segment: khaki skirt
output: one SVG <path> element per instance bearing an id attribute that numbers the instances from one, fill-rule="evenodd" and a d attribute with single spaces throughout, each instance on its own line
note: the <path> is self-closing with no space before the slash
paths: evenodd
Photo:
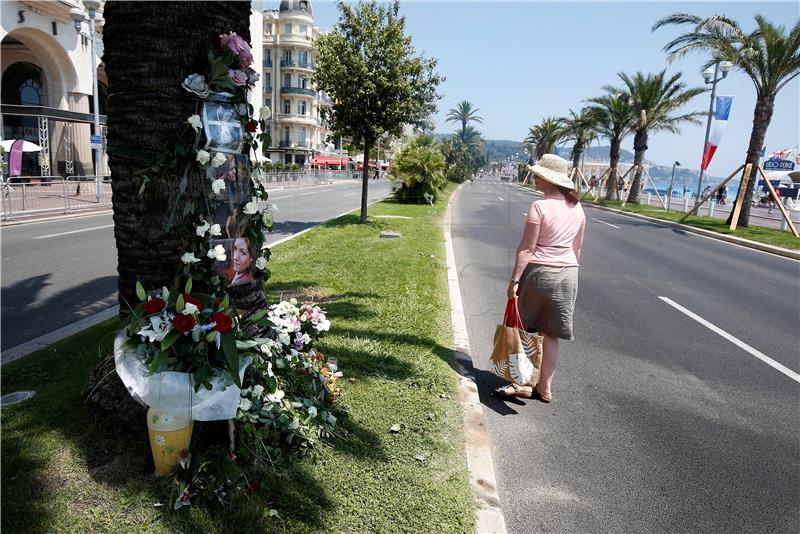
<path id="1" fill-rule="evenodd" d="M 578 286 L 578 267 L 555 267 L 530 263 L 526 268 L 521 278 L 518 290 L 518 306 L 521 319 L 526 331 L 573 341 L 573 315 Z"/>

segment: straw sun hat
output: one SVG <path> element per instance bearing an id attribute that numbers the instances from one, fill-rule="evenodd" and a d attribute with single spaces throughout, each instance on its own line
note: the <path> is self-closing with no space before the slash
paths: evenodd
<path id="1" fill-rule="evenodd" d="M 534 166 L 527 165 L 527 169 L 538 177 L 555 185 L 570 189 L 574 189 L 574 185 L 568 174 L 569 162 L 563 158 L 553 154 L 544 154 Z"/>

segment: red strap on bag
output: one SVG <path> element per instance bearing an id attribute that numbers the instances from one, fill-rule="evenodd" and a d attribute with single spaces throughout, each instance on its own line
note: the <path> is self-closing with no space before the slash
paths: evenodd
<path id="1" fill-rule="evenodd" d="M 504 325 L 511 328 L 518 328 L 521 326 L 518 312 L 516 299 L 510 298 L 507 302 L 504 315 L 503 322 Z"/>

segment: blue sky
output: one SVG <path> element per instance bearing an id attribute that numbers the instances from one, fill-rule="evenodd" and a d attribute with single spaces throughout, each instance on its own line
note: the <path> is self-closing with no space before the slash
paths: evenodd
<path id="1" fill-rule="evenodd" d="M 661 47 L 681 30 L 675 26 L 652 33 L 650 29 L 655 20 L 678 10 L 700 15 L 723 13 L 738 20 L 748 31 L 754 26 L 753 17 L 758 12 L 771 21 L 790 27 L 800 18 L 800 3 L 734 2 L 446 2 L 402 1 L 400 10 L 407 18 L 407 29 L 418 51 L 439 60 L 438 69 L 447 79 L 439 90 L 443 96 L 435 119 L 439 133 L 455 130 L 455 126 L 444 122 L 446 111 L 464 98 L 476 103 L 485 122 L 478 126 L 486 138 L 520 140 L 526 136 L 529 127 L 547 115 L 561 116 L 581 107 L 583 99 L 600 94 L 603 84 L 618 84 L 617 72 L 656 72 L 667 67 L 668 72 L 681 72 L 692 86 L 705 85 L 699 69 L 705 58 L 695 53 L 669 66 Z M 743 162 L 752 125 L 755 91 L 751 81 L 743 73 L 733 72 L 718 85 L 718 94 L 735 96 L 728 127 L 708 172 L 713 175 L 726 175 Z M 666 165 L 677 159 L 690 169 L 699 167 L 706 124 L 683 127 L 681 135 L 657 134 L 651 136 L 647 158 Z M 766 140 L 768 151 L 800 143 L 800 81 L 796 78 L 776 99 L 775 113 Z M 313 1 L 315 20 L 319 26 L 332 27 L 339 17 L 334 2 Z M 709 94 L 698 96 L 686 110 L 708 110 Z M 623 148 L 632 149 L 632 136 L 624 141 Z M 264 7 L 277 7 L 277 3 L 264 2 Z"/>

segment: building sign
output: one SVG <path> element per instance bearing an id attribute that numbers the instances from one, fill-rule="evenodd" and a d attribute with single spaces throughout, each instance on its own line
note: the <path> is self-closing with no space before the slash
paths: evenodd
<path id="1" fill-rule="evenodd" d="M 90 138 L 90 144 L 92 148 L 102 148 L 103 146 L 102 136 L 98 135 L 91 135 Z"/>
<path id="2" fill-rule="evenodd" d="M 779 159 L 770 159 L 764 162 L 763 167 L 765 171 L 772 171 L 776 170 L 783 171 L 790 171 L 794 170 L 794 164 L 791 160 Z"/>

